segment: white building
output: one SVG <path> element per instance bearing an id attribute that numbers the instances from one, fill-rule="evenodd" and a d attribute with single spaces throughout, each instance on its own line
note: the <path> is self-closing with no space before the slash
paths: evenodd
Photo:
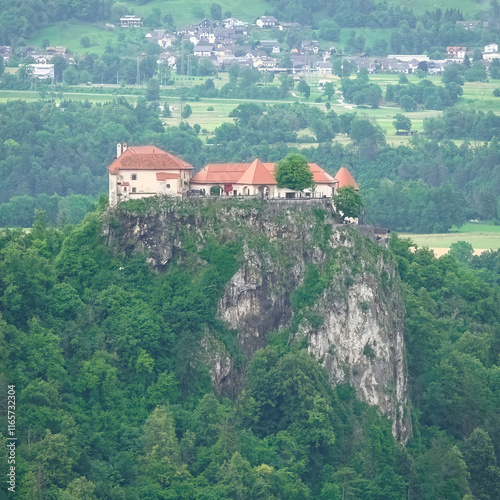
<path id="1" fill-rule="evenodd" d="M 495 59 L 500 59 L 500 53 L 483 53 L 483 60 L 490 62 L 491 62 Z"/>
<path id="2" fill-rule="evenodd" d="M 143 18 L 137 17 L 134 15 L 125 15 L 124 17 L 120 18 L 121 27 L 141 27 L 143 24 Z"/>
<path id="3" fill-rule="evenodd" d="M 484 47 L 484 52 L 487 53 L 497 53 L 498 51 L 498 44 L 492 43 L 493 44 L 489 44 Z"/>
<path id="4" fill-rule="evenodd" d="M 125 144 L 117 144 L 117 157 L 109 167 L 109 203 L 112 208 L 122 201 L 161 195 L 168 196 L 181 197 L 187 193 L 193 170 L 192 165 L 154 146 L 137 146 L 129 147 Z"/>
<path id="5" fill-rule="evenodd" d="M 268 29 L 272 28 L 277 27 L 278 23 L 277 19 L 273 16 L 262 16 L 257 19 L 256 24 L 259 27 L 263 29 Z"/>
<path id="6" fill-rule="evenodd" d="M 29 64 L 28 66 L 31 76 L 38 79 L 54 79 L 54 64 L 41 64 Z"/>

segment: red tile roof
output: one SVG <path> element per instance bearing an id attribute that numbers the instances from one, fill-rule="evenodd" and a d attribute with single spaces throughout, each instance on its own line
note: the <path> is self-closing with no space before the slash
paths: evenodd
<path id="1" fill-rule="evenodd" d="M 274 174 L 275 163 L 264 163 L 257 159 L 250 163 L 210 164 L 194 175 L 190 182 L 196 184 L 225 184 L 230 183 L 256 185 L 277 185 Z M 313 179 L 316 184 L 335 184 L 337 180 L 316 164 L 308 164 L 313 174 Z"/>
<path id="2" fill-rule="evenodd" d="M 110 165 L 109 170 L 110 174 L 117 174 L 121 170 L 180 170 L 193 169 L 192 165 L 171 154 L 164 151 L 154 146 L 134 146 L 129 148 L 123 153 Z"/>
<path id="3" fill-rule="evenodd" d="M 250 166 L 243 174 L 238 181 L 238 184 L 263 185 L 270 185 L 277 184 L 272 171 L 268 170 L 265 166 L 260 160 L 256 159 Z"/>
<path id="4" fill-rule="evenodd" d="M 209 184 L 226 183 L 236 183 L 251 164 L 243 163 L 230 163 L 228 164 L 210 164 L 205 167 L 199 172 L 195 174 L 191 180 L 191 183 Z"/>
<path id="5" fill-rule="evenodd" d="M 341 167 L 335 177 L 338 180 L 339 184 L 338 188 L 341 188 L 347 186 L 351 186 L 355 188 L 355 189 L 359 189 L 358 185 L 357 185 L 352 176 L 346 167 Z"/>

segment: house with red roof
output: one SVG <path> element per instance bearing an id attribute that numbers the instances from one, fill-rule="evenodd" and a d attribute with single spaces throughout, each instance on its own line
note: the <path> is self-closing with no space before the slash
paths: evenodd
<path id="1" fill-rule="evenodd" d="M 212 194 L 234 196 L 258 196 L 272 198 L 327 197 L 332 197 L 338 185 L 337 180 L 316 164 L 308 164 L 313 174 L 314 187 L 301 192 L 286 188 L 279 187 L 274 175 L 275 163 L 263 163 L 258 158 L 251 163 L 209 164 L 199 172 L 195 174 L 191 180 L 191 190 L 198 190 L 203 194 Z"/>
<path id="2" fill-rule="evenodd" d="M 265 163 L 257 159 L 250 163 L 236 163 L 210 164 L 194 175 L 193 166 L 173 155 L 154 146 L 133 146 L 129 147 L 125 144 L 118 144 L 116 158 L 109 167 L 109 203 L 112 208 L 122 201 L 153 196 L 163 196 L 182 197 L 189 194 L 227 196 L 257 196 L 263 198 L 332 198 L 338 188 L 348 185 L 359 188 L 347 168 L 341 167 L 335 178 L 313 162 L 309 164 L 313 177 L 314 186 L 301 192 L 279 186 L 274 176 L 275 163 Z"/>
<path id="3" fill-rule="evenodd" d="M 122 201 L 160 195 L 180 197 L 186 194 L 189 188 L 189 183 L 193 173 L 193 166 L 177 157 L 154 146 L 137 146 L 129 147 L 125 144 L 117 144 L 117 157 L 108 168 L 109 176 L 109 203 L 112 208 Z"/>

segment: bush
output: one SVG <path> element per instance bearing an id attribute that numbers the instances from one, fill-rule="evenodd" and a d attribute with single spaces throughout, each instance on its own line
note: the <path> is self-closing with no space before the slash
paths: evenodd
<path id="1" fill-rule="evenodd" d="M 207 109 L 207 111 L 214 111 L 214 110 L 213 106 L 209 106 Z"/>

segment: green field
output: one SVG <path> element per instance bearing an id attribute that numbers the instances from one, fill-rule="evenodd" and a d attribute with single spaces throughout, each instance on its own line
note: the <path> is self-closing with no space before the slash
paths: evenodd
<path id="1" fill-rule="evenodd" d="M 479 12 L 489 10 L 490 6 L 490 0 L 461 0 L 459 4 L 452 0 L 442 0 L 441 2 L 437 2 L 434 0 L 388 0 L 388 4 L 403 6 L 413 10 L 416 15 L 420 15 L 428 11 L 434 11 L 439 8 L 444 12 L 447 9 L 457 9 L 461 11 L 466 19 L 475 19 L 475 15 Z"/>
<path id="2" fill-rule="evenodd" d="M 428 247 L 435 250 L 436 255 L 441 255 L 447 251 L 452 243 L 459 241 L 465 241 L 471 244 L 476 252 L 479 253 L 483 250 L 495 250 L 500 249 L 500 226 L 482 223 L 468 223 L 457 230 L 444 234 L 400 234 L 403 236 L 411 238 L 419 247 Z"/>
<path id="3" fill-rule="evenodd" d="M 331 108 L 338 113 L 355 112 L 359 115 L 373 120 L 381 126 L 385 133 L 386 141 L 393 145 L 408 143 L 410 136 L 397 136 L 393 123 L 395 114 L 402 113 L 412 119 L 412 130 L 422 131 L 424 118 L 438 116 L 442 112 L 433 110 L 405 113 L 393 103 L 382 102 L 378 109 L 358 108 L 342 101 L 340 91 L 340 79 L 332 75 L 306 77 L 311 89 L 311 96 L 307 101 L 300 92 L 293 90 L 291 95 L 287 100 L 267 101 L 236 99 L 202 98 L 198 102 L 188 101 L 194 112 L 188 121 L 191 125 L 196 123 L 211 134 L 221 123 L 234 121 L 228 116 L 229 112 L 242 102 L 259 102 L 271 104 L 300 102 L 307 105 L 316 106 L 326 111 L 324 96 L 321 104 L 314 101 L 322 95 L 320 84 L 330 80 L 338 91 L 330 102 Z M 495 88 L 500 88 L 500 80 L 491 80 L 486 83 L 475 82 L 464 84 L 464 96 L 456 106 L 474 108 L 485 112 L 491 110 L 500 114 L 500 98 L 495 98 L 492 93 Z M 114 85 L 92 86 L 82 85 L 78 88 L 70 88 L 62 94 L 63 99 L 86 100 L 96 103 L 109 102 L 121 95 L 131 102 L 136 102 L 139 96 L 131 95 L 119 86 Z M 190 88 L 206 81 L 201 77 L 181 77 L 175 75 L 174 85 L 162 88 L 163 92 L 172 93 L 181 87 Z M 35 100 L 40 98 L 40 92 L 0 90 L 0 102 L 16 99 Z M 177 125 L 180 121 L 180 103 L 178 97 L 171 97 L 164 93 L 161 99 L 161 104 L 166 100 L 174 107 L 173 118 L 164 119 L 165 125 Z M 380 85 L 384 92 L 388 84 L 396 84 L 400 78 L 398 74 L 377 74 L 369 76 L 371 81 Z M 217 88 L 222 87 L 227 81 L 228 77 L 227 73 L 222 73 L 214 81 Z M 144 87 L 128 87 L 135 93 L 145 93 Z M 348 143 L 350 138 L 340 135 L 335 139 L 342 143 Z M 440 77 L 429 77 L 437 86 L 442 84 Z M 409 82 L 418 83 L 419 79 L 413 75 L 408 75 Z M 302 134 L 314 136 L 313 131 L 303 131 Z M 57 92 L 54 97 L 58 103 L 61 95 Z M 214 111 L 209 111 L 208 107 L 213 107 Z M 277 78 L 274 84 L 279 85 Z M 46 93 L 45 98 L 51 97 Z"/>

